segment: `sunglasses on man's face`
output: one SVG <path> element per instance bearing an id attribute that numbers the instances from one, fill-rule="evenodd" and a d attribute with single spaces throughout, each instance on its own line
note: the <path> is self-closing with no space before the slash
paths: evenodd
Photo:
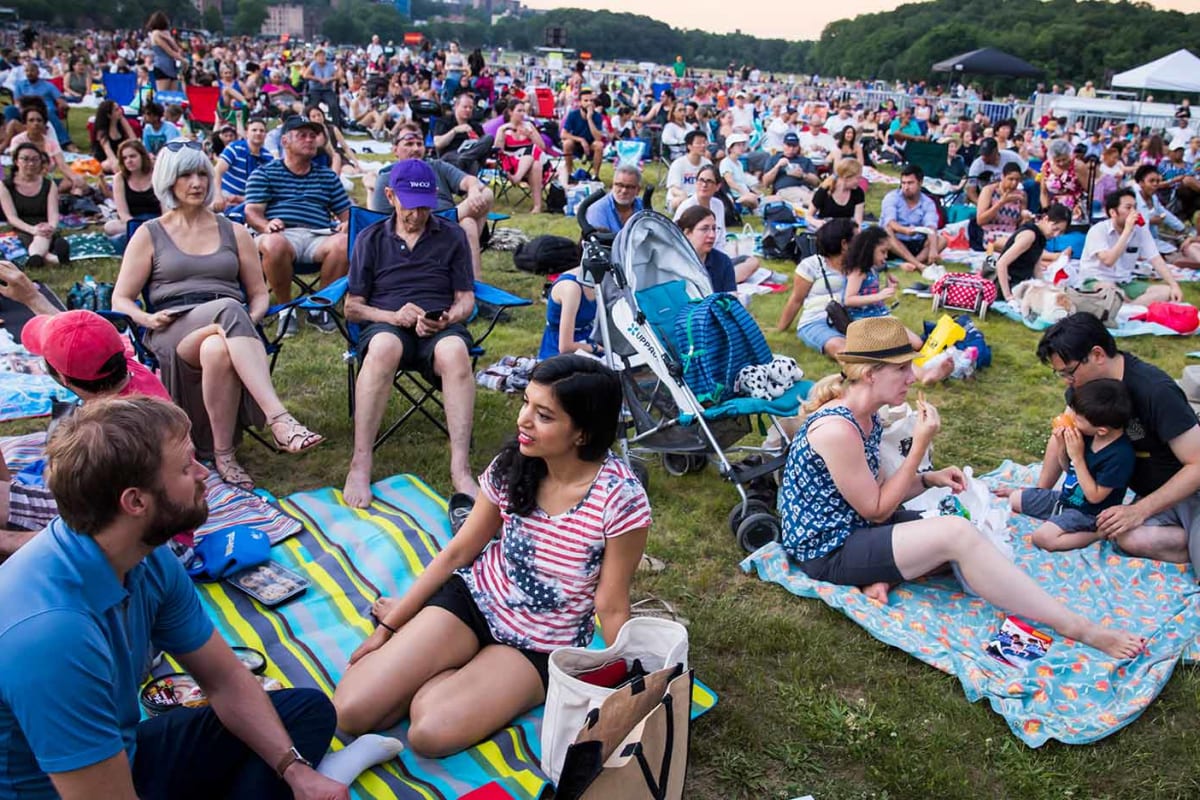
<path id="1" fill-rule="evenodd" d="M 166 143 L 165 148 L 172 153 L 176 153 L 185 148 L 202 152 L 203 148 L 199 141 L 179 139 Z"/>

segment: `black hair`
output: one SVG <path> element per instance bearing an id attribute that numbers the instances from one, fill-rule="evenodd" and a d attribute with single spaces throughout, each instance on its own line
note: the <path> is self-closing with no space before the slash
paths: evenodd
<path id="1" fill-rule="evenodd" d="M 160 117 L 160 118 L 164 116 L 165 110 L 162 104 L 155 101 L 148 101 L 142 105 L 141 110 L 143 116 L 148 115 L 152 115 Z"/>
<path id="2" fill-rule="evenodd" d="M 685 146 L 690 146 L 697 139 L 707 139 L 707 135 L 703 130 L 695 129 L 685 134 L 684 140 Z"/>
<path id="3" fill-rule="evenodd" d="M 1104 205 L 1106 213 L 1115 211 L 1119 208 L 1121 200 L 1124 196 L 1136 200 L 1136 196 L 1134 192 L 1131 188 L 1122 188 L 1109 193 L 1105 196 Z"/>
<path id="4" fill-rule="evenodd" d="M 33 143 L 29 141 L 25 141 L 18 145 L 14 150 L 12 154 L 12 162 L 10 174 L 7 182 L 11 191 L 13 189 L 12 184 L 16 177 L 18 170 L 18 161 L 22 152 L 26 150 L 30 150 L 37 154 L 41 161 L 43 169 L 48 162 L 46 154 Z"/>
<path id="5" fill-rule="evenodd" d="M 34 110 L 40 112 L 45 122 L 49 123 L 48 108 L 46 102 L 42 97 L 35 95 L 27 95 L 18 99 L 17 104 L 20 114 L 21 121 L 24 121 L 27 113 Z"/>
<path id="6" fill-rule="evenodd" d="M 1107 357 L 1111 358 L 1117 355 L 1118 351 L 1112 334 L 1096 316 L 1085 312 L 1077 312 L 1061 319 L 1046 330 L 1038 344 L 1036 353 L 1039 360 L 1043 363 L 1049 364 L 1051 356 L 1056 356 L 1065 363 L 1084 361 L 1095 347 L 1100 347 Z"/>
<path id="7" fill-rule="evenodd" d="M 1132 402 L 1128 392 L 1122 381 L 1113 379 L 1096 379 L 1073 389 L 1068 403 L 1069 407 L 1093 426 L 1114 429 L 1122 429 L 1126 427 L 1133 413 Z"/>
<path id="8" fill-rule="evenodd" d="M 128 366 L 125 353 L 121 352 L 115 354 L 105 361 L 99 370 L 103 377 L 91 380 L 82 380 L 67 376 L 62 376 L 46 361 L 45 365 L 48 373 L 55 381 L 65 386 L 67 381 L 72 385 L 92 394 L 107 394 L 115 391 L 128 375 Z"/>
<path id="9" fill-rule="evenodd" d="M 534 367 L 529 382 L 549 387 L 571 421 L 583 434 L 583 443 L 578 446 L 578 458 L 588 462 L 599 462 L 605 457 L 617 436 L 622 400 L 621 380 L 616 373 L 599 361 L 574 354 L 565 354 L 546 359 Z M 493 487 L 499 492 L 507 491 L 509 513 L 525 517 L 536 509 L 538 488 L 548 473 L 546 463 L 541 458 L 524 456 L 515 437 L 503 446 L 492 467 L 490 478 Z"/>
<path id="10" fill-rule="evenodd" d="M 872 226 L 856 234 L 850 242 L 843 260 L 843 271 L 848 273 L 854 271 L 866 274 L 875 266 L 875 250 L 880 244 L 888 239 L 888 231 L 881 226 Z"/>
<path id="11" fill-rule="evenodd" d="M 1140 184 L 1150 173 L 1161 173 L 1156 165 L 1147 163 L 1139 166 L 1136 170 L 1133 177 L 1135 182 Z"/>
<path id="12" fill-rule="evenodd" d="M 832 218 L 824 223 L 818 230 L 816 236 L 818 253 L 827 257 L 841 254 L 845 251 L 847 243 L 853 239 L 858 229 L 857 223 L 851 218 Z"/>
<path id="13" fill-rule="evenodd" d="M 1057 222 L 1070 225 L 1072 218 L 1072 212 L 1070 208 L 1060 203 L 1053 203 L 1045 209 L 1043 214 L 1046 219 L 1052 222 Z"/>
<path id="14" fill-rule="evenodd" d="M 1010 161 L 1003 166 L 1001 170 L 1001 176 L 1013 173 L 1021 174 L 1022 172 L 1021 166 L 1015 162 Z"/>
<path id="15" fill-rule="evenodd" d="M 901 171 L 901 176 L 915 176 L 918 182 L 922 182 L 924 178 L 924 173 L 922 168 L 918 164 L 909 163 L 904 166 Z"/>

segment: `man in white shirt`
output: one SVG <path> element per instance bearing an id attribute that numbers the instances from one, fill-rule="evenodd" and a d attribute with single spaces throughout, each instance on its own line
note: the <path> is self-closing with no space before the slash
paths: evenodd
<path id="1" fill-rule="evenodd" d="M 1162 238 L 1159 233 L 1159 226 L 1163 225 L 1177 233 L 1183 233 L 1186 227 L 1181 220 L 1167 209 L 1158 198 L 1158 192 L 1162 184 L 1162 178 L 1158 168 L 1151 164 L 1144 164 L 1138 167 L 1134 175 L 1134 187 L 1137 210 L 1146 222 L 1146 227 L 1154 239 L 1159 253 L 1165 256 L 1178 252 L 1178 248 L 1170 242 Z"/>
<path id="2" fill-rule="evenodd" d="M 695 193 L 695 179 L 701 167 L 712 162 L 704 155 L 707 151 L 707 139 L 703 131 L 693 130 L 685 135 L 686 154 L 674 160 L 669 169 L 667 179 L 667 209 L 673 212 L 682 202 Z"/>
<path id="3" fill-rule="evenodd" d="M 811 116 L 809 125 L 800 128 L 800 143 L 803 153 L 816 163 L 824 163 L 830 154 L 837 149 L 837 142 L 825 126 L 826 119 L 824 110 L 815 110 Z"/>
<path id="4" fill-rule="evenodd" d="M 372 64 L 383 54 L 384 50 L 378 34 L 373 35 L 370 43 L 366 49 L 366 54 L 369 60 Z"/>
<path id="5" fill-rule="evenodd" d="M 766 128 L 763 146 L 763 150 L 769 153 L 776 153 L 782 151 L 784 139 L 787 134 L 797 132 L 796 119 L 797 110 L 793 107 L 788 107 L 781 104 L 775 107 L 775 113 Z"/>
<path id="6" fill-rule="evenodd" d="M 1136 300 L 1141 306 L 1156 302 L 1179 302 L 1182 298 L 1181 289 L 1161 255 L 1136 206 L 1135 192 L 1131 189 L 1123 189 L 1110 193 L 1105 199 L 1105 209 L 1109 219 L 1093 226 L 1088 232 L 1081 258 L 1079 279 L 1084 289 L 1094 288 L 1099 285 L 1115 286 L 1127 300 Z M 1163 279 L 1165 284 L 1151 284 L 1147 281 L 1135 279 L 1134 271 L 1138 260 L 1147 260 Z"/>
<path id="7" fill-rule="evenodd" d="M 851 106 L 847 103 L 843 103 L 839 105 L 837 114 L 832 118 L 826 121 L 825 127 L 830 135 L 836 138 L 841 131 L 847 127 L 854 127 L 856 123 Z"/>

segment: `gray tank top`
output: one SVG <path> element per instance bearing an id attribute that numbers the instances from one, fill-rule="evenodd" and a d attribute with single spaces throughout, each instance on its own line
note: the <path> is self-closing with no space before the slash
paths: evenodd
<path id="1" fill-rule="evenodd" d="M 193 255 L 182 252 L 163 228 L 159 219 L 147 223 L 153 246 L 152 267 L 147 292 L 151 305 L 159 305 L 171 298 L 194 294 L 208 294 L 242 299 L 244 294 L 239 282 L 239 262 L 236 238 L 232 222 L 222 216 L 216 215 L 220 241 L 215 251 L 204 255 Z"/>

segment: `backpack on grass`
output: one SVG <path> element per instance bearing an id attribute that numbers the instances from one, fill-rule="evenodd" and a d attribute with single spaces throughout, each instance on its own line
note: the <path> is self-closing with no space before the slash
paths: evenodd
<path id="1" fill-rule="evenodd" d="M 518 246 L 514 253 L 514 265 L 520 270 L 537 274 L 548 274 L 572 268 L 579 265 L 581 257 L 580 247 L 577 243 L 565 237 L 550 235 L 540 235 Z"/>
<path id="2" fill-rule="evenodd" d="M 762 332 L 755 320 L 732 294 L 715 293 L 681 308 L 674 321 L 674 339 L 680 351 L 684 380 L 700 402 L 718 404 L 734 396 L 734 387 L 741 369 L 751 365 L 771 364 L 773 356 Z"/>

